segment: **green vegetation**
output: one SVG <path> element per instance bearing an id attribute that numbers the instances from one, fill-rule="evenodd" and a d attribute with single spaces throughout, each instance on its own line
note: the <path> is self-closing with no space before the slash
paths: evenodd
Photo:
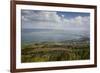
<path id="1" fill-rule="evenodd" d="M 90 58 L 90 50 L 89 41 L 82 41 L 74 40 L 76 41 L 72 40 L 74 41 L 70 41 L 56 42 L 41 42 L 37 43 L 25 44 L 22 45 L 21 56 L 21 62 L 39 62 L 54 61 L 61 61 L 76 60 L 85 60 Z"/>

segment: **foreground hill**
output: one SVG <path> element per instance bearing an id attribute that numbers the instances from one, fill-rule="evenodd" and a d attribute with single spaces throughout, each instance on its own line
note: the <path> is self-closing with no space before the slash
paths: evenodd
<path id="1" fill-rule="evenodd" d="M 37 43 L 25 44 L 22 46 L 21 55 L 21 61 L 24 62 L 40 62 L 55 61 L 62 61 L 77 60 L 85 60 L 90 58 L 90 50 L 89 41 L 86 39 L 82 40 L 73 40 L 58 42 L 41 42 Z"/>

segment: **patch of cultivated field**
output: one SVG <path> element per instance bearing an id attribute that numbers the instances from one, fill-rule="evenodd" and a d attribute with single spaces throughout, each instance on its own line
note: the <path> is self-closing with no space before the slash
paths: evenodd
<path id="1" fill-rule="evenodd" d="M 90 58 L 90 49 L 89 42 L 87 41 L 65 41 L 63 42 L 41 42 L 37 43 L 25 44 L 22 45 L 21 56 L 21 61 L 24 62 L 39 62 L 54 61 L 62 61 L 77 60 L 85 60 Z"/>

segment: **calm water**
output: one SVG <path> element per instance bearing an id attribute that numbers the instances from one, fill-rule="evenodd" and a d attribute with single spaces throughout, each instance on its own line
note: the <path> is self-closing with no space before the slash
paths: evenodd
<path id="1" fill-rule="evenodd" d="M 76 31 L 72 30 L 74 31 L 70 30 L 72 31 L 68 30 L 59 30 L 45 29 L 22 29 L 21 34 L 22 34 L 21 37 L 22 42 L 39 42 L 52 41 L 57 41 L 55 42 L 70 40 L 79 39 L 83 36 L 89 36 L 89 33 L 87 33 L 84 31 Z"/>

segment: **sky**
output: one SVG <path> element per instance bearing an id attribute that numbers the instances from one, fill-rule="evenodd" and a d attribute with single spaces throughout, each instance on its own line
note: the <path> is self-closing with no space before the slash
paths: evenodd
<path id="1" fill-rule="evenodd" d="M 26 10 L 22 9 L 21 12 L 21 24 L 22 22 L 21 28 L 24 29 L 51 29 L 55 30 L 53 29 L 60 30 L 79 30 L 77 31 L 82 30 L 86 30 L 88 32 L 90 29 L 90 13 L 84 13 L 80 12 L 82 13 L 76 12 L 67 12 L 53 11 L 37 10 Z"/>

